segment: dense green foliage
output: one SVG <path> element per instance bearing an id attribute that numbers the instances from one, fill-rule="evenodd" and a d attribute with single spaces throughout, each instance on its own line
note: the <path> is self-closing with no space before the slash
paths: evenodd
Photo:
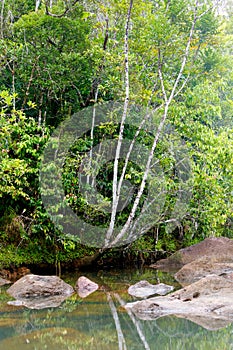
<path id="1" fill-rule="evenodd" d="M 129 5 L 128 1 L 81 1 L 73 3 L 61 0 L 53 1 L 51 8 L 45 0 L 36 10 L 34 1 L 6 0 L 1 6 L 0 46 L 1 50 L 0 71 L 0 102 L 1 106 L 0 123 L 0 245 L 1 249 L 0 266 L 13 264 L 67 261 L 93 253 L 92 249 L 81 245 L 77 237 L 68 236 L 52 223 L 43 206 L 40 195 L 39 174 L 41 158 L 45 145 L 53 131 L 60 123 L 74 113 L 95 103 L 101 104 L 108 101 L 124 101 L 126 80 L 125 63 L 125 26 Z M 165 173 L 166 185 L 166 199 L 164 209 L 158 222 L 142 237 L 124 249 L 136 255 L 141 252 L 145 258 L 156 251 L 173 251 L 181 245 L 188 245 L 209 236 L 232 236 L 233 180 L 233 139 L 232 134 L 233 88 L 232 53 L 233 21 L 231 9 L 223 16 L 212 8 L 213 0 L 200 3 L 187 57 L 176 92 L 169 106 L 167 120 L 187 146 L 191 163 L 191 175 L 187 184 L 193 192 L 182 218 L 171 217 L 174 208 L 179 179 L 175 175 L 175 159 L 169 151 L 177 141 L 172 137 L 159 140 L 155 153 Z M 130 103 L 155 109 L 158 120 L 162 119 L 165 96 L 172 93 L 181 66 L 194 20 L 195 7 L 193 1 L 144 1 L 134 0 L 132 9 L 128 39 L 129 85 L 129 95 Z M 119 138 L 119 125 L 109 122 L 94 129 L 92 134 L 85 134 L 71 148 L 62 173 L 67 200 L 76 213 L 89 222 L 101 226 L 109 226 L 110 215 L 90 206 L 80 192 L 77 173 L 85 153 L 102 140 Z M 97 176 L 97 188 L 108 205 L 112 199 L 113 162 L 109 162 Z M 136 191 L 140 186 L 144 174 L 139 165 L 129 162 L 124 180 L 130 180 Z M 117 226 L 126 222 L 133 204 L 132 199 L 127 208 L 117 214 L 116 221 Z M 138 142 L 149 148 L 153 143 L 153 135 L 142 131 L 137 137 Z M 132 140 L 136 133 L 135 127 L 125 126 L 123 137 Z M 173 231 L 167 229 L 170 219 L 178 219 Z M 146 186 L 136 213 L 137 217 L 147 193 Z M 125 165 L 120 161 L 118 176 Z M 116 254 L 114 249 L 107 254 Z"/>

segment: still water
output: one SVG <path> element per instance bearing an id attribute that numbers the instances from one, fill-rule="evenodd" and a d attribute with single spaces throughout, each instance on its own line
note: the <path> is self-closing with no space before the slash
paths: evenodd
<path id="1" fill-rule="evenodd" d="M 78 350 L 166 350 L 170 349 L 179 350 L 228 350 L 233 349 L 233 324 L 216 331 L 209 331 L 188 320 L 174 317 L 165 317 L 151 321 L 142 321 L 127 313 L 122 307 L 123 303 L 135 300 L 127 294 L 128 286 L 144 279 L 152 283 L 162 282 L 173 285 L 178 288 L 171 276 L 152 270 L 148 270 L 106 271 L 101 271 L 94 273 L 86 273 L 82 274 L 104 286 L 102 289 L 82 299 L 76 294 L 67 299 L 60 307 L 40 310 L 31 310 L 24 307 L 18 307 L 7 305 L 7 301 L 12 299 L 5 293 L 8 286 L 1 287 L 0 300 L 0 350 Z M 64 280 L 74 286 L 79 274 L 61 276 Z"/>

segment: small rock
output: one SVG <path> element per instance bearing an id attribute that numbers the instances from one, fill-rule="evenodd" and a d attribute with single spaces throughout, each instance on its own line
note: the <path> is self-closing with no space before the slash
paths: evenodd
<path id="1" fill-rule="evenodd" d="M 84 276 L 79 277 L 79 278 L 76 283 L 76 287 L 78 294 L 81 298 L 85 298 L 86 297 L 90 294 L 94 292 L 99 288 L 98 284 L 92 281 Z"/>
<path id="2" fill-rule="evenodd" d="M 148 281 L 144 280 L 133 285 L 128 288 L 128 293 L 132 296 L 139 298 L 144 298 L 144 299 L 150 296 L 157 294 L 162 295 L 166 295 L 166 294 L 174 289 L 174 287 L 162 283 L 155 285 L 149 283 Z"/>

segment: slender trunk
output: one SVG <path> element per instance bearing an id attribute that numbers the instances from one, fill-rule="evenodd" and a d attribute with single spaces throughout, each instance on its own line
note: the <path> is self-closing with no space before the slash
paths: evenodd
<path id="1" fill-rule="evenodd" d="M 27 101 L 27 99 L 29 95 L 30 88 L 34 77 L 34 73 L 36 68 L 36 65 L 39 59 L 39 55 L 36 59 L 32 68 L 31 74 L 29 79 L 25 94 L 24 99 L 22 105 L 21 109 L 22 108 L 23 109 Z"/>
<path id="2" fill-rule="evenodd" d="M 13 102 L 13 109 L 16 110 L 16 103 L 15 96 L 16 98 L 15 83 L 15 65 L 13 60 L 12 71 L 12 86 Z"/>
<path id="3" fill-rule="evenodd" d="M 93 155 L 93 149 L 94 135 L 95 120 L 96 116 L 96 105 L 98 98 L 98 94 L 99 90 L 97 85 L 97 88 L 95 92 L 95 96 L 93 109 L 92 118 L 91 135 L 90 134 L 91 138 L 92 146 L 91 146 L 89 158 L 89 166 L 91 166 L 92 159 Z M 90 176 L 88 173 L 86 183 L 89 184 L 90 182 Z M 93 182 L 92 181 L 92 186 L 94 186 Z"/>
<path id="4" fill-rule="evenodd" d="M 104 55 L 98 68 L 97 73 L 92 82 L 90 92 L 84 104 L 85 107 L 87 107 L 92 99 L 96 97 L 95 96 L 96 90 L 97 90 L 101 80 L 101 75 L 103 71 L 104 67 L 105 59 L 105 55 Z M 107 49 L 107 45 L 109 37 L 109 20 L 107 16 L 105 19 L 106 24 L 104 37 L 103 48 L 104 53 Z"/>
<path id="5" fill-rule="evenodd" d="M 125 61 L 125 96 L 123 113 L 121 121 L 118 141 L 116 151 L 114 163 L 113 182 L 112 192 L 113 196 L 112 201 L 112 207 L 111 218 L 109 228 L 107 232 L 105 242 L 105 246 L 107 246 L 112 235 L 114 229 L 117 209 L 120 195 L 118 191 L 118 166 L 119 162 L 120 154 L 123 138 L 124 126 L 127 115 L 129 103 L 129 49 L 128 45 L 129 29 L 131 14 L 133 4 L 133 0 L 131 0 L 129 6 L 126 22 L 125 29 L 124 49 Z"/>
<path id="6" fill-rule="evenodd" d="M 4 37 L 4 14 L 5 0 L 2 0 L 1 15 L 0 29 L 1 35 L 0 33 L 2 40 Z"/>
<path id="7" fill-rule="evenodd" d="M 46 122 L 47 111 L 45 109 L 43 117 L 42 133 L 42 137 L 44 137 L 45 134 Z"/>
<path id="8" fill-rule="evenodd" d="M 42 92 L 40 99 L 39 105 L 40 105 L 38 117 L 38 126 L 40 127 L 42 124 L 42 111 L 41 107 L 42 109 L 43 100 L 43 96 L 44 96 Z"/>
<path id="9" fill-rule="evenodd" d="M 104 66 L 105 56 L 103 56 L 102 61 L 99 67 L 99 76 L 93 80 L 91 91 L 86 103 L 90 101 L 91 96 L 94 92 L 94 102 L 92 118 L 91 135 L 91 140 L 92 144 L 90 152 L 89 161 L 90 167 L 91 165 L 93 153 L 92 149 L 94 138 L 95 116 L 96 118 L 96 106 L 98 99 L 99 90 L 100 76 Z M 104 40 L 103 47 L 104 52 L 105 52 L 107 48 L 107 44 L 109 36 L 109 26 L 108 17 L 106 17 L 106 24 Z M 90 176 L 88 173 L 87 178 L 87 184 L 91 183 L 90 182 Z M 92 188 L 94 185 L 94 178 L 92 181 Z"/>
<path id="10" fill-rule="evenodd" d="M 37 12 L 41 3 L 41 0 L 36 0 L 35 8 L 35 12 Z"/>

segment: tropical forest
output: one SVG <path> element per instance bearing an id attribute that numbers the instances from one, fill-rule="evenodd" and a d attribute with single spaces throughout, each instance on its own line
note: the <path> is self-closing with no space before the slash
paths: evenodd
<path id="1" fill-rule="evenodd" d="M 233 50 L 233 0 L 0 0 L 0 315 L 0 350 L 56 350 L 181 350 L 214 350 L 233 349 Z"/>
<path id="2" fill-rule="evenodd" d="M 0 11 L 0 102 L 1 106 L 0 125 L 0 268 L 34 265 L 69 266 L 87 258 L 129 264 L 139 261 L 151 263 L 180 249 L 199 242 L 208 237 L 233 237 L 233 123 L 233 73 L 232 69 L 233 7 L 231 1 L 195 0 L 162 1 L 142 0 L 98 0 L 94 1 L 48 0 L 2 0 Z"/>

